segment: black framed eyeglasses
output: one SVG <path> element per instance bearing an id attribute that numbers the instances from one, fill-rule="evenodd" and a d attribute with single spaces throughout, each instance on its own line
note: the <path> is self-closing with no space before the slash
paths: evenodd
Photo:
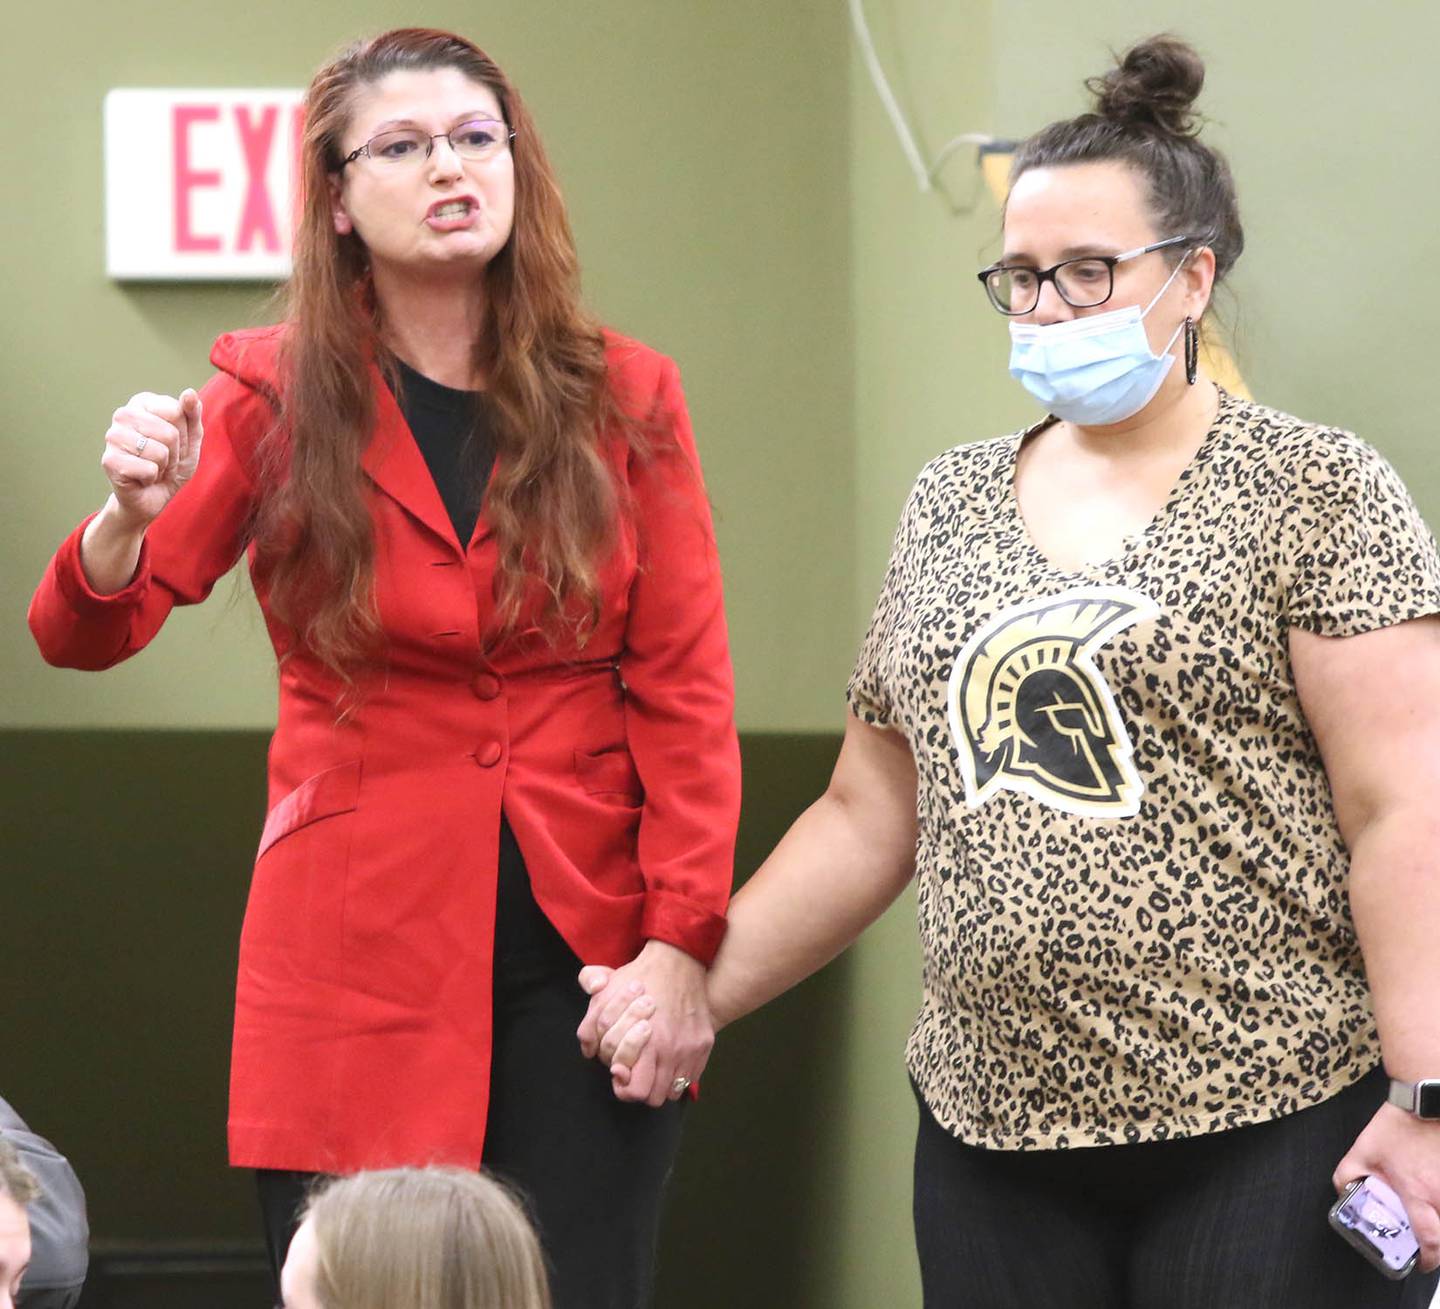
<path id="1" fill-rule="evenodd" d="M 1044 282 L 1051 281 L 1062 300 L 1074 308 L 1092 308 L 1105 303 L 1114 294 L 1114 266 L 1151 252 L 1198 240 L 1195 236 L 1183 234 L 1115 255 L 1088 255 L 1065 260 L 1045 270 L 1022 265 L 997 264 L 980 271 L 977 275 L 995 309 L 1000 313 L 1013 316 L 1031 312 L 1036 308 Z"/>
<path id="2" fill-rule="evenodd" d="M 339 166 L 337 172 L 364 155 L 385 166 L 415 165 L 431 157 L 436 139 L 445 139 L 458 157 L 469 160 L 482 160 L 495 156 L 508 147 L 516 132 L 503 122 L 484 118 L 468 120 L 444 133 L 428 134 L 415 127 L 399 128 L 380 133 L 346 156 Z"/>

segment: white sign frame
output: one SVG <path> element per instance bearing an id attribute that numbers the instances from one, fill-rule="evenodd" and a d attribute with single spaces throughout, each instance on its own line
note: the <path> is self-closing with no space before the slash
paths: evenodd
<path id="1" fill-rule="evenodd" d="M 300 89 L 115 89 L 104 100 L 106 228 L 106 270 L 110 279 L 175 281 L 240 280 L 279 281 L 289 276 L 295 197 L 294 163 L 298 155 L 303 93 Z"/>

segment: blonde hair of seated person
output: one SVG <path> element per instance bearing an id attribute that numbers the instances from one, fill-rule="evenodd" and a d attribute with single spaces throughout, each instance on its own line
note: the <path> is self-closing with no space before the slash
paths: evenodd
<path id="1" fill-rule="evenodd" d="M 13 1145 L 0 1135 L 0 1195 L 10 1199 L 23 1208 L 39 1197 L 40 1189 L 36 1178 L 23 1163 Z"/>
<path id="2" fill-rule="evenodd" d="M 550 1309 L 551 1303 L 540 1244 L 519 1202 L 501 1184 L 475 1171 L 437 1166 L 366 1172 L 332 1181 L 312 1197 L 306 1210 L 318 1247 L 315 1288 L 322 1309 Z"/>

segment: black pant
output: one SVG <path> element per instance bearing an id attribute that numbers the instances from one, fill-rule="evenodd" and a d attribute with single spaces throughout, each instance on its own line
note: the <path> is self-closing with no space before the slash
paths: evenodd
<path id="1" fill-rule="evenodd" d="M 1388 1282 L 1327 1225 L 1333 1170 L 1385 1097 L 1387 1082 L 1378 1070 L 1320 1105 L 1271 1122 L 1200 1137 L 1123 1146 L 1013 1152 L 968 1147 L 938 1125 L 922 1100 L 915 1161 L 914 1214 L 926 1309 L 1014 1309 L 1018 1305 L 1072 1309 L 1424 1309 L 1438 1277 L 1413 1273 L 1405 1283 Z"/>
<path id="2" fill-rule="evenodd" d="M 604 1066 L 581 1056 L 575 1034 L 588 1002 L 575 979 L 581 964 L 539 909 L 508 824 L 502 824 L 500 878 L 497 898 L 491 1094 L 482 1165 L 521 1192 L 539 1232 L 550 1268 L 554 1309 L 644 1309 L 652 1298 L 654 1256 L 663 1192 L 677 1153 L 685 1101 L 658 1109 L 616 1101 Z M 260 1169 L 257 1182 L 272 1267 L 278 1277 L 308 1188 L 317 1180 L 315 1174 Z"/>

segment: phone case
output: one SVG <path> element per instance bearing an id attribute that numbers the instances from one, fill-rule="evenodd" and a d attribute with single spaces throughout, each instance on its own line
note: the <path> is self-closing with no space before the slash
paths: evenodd
<path id="1" fill-rule="evenodd" d="M 1419 1248 L 1402 1202 L 1393 1190 L 1379 1177 L 1366 1177 L 1350 1182 L 1329 1212 L 1330 1225 L 1381 1273 L 1392 1280 L 1401 1280 L 1411 1272 L 1418 1259 Z"/>

